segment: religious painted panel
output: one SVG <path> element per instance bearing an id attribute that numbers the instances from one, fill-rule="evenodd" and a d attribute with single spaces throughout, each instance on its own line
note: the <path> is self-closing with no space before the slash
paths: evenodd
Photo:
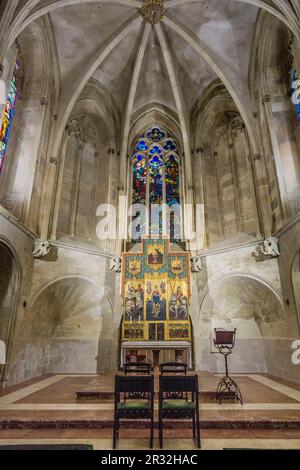
<path id="1" fill-rule="evenodd" d="M 146 321 L 166 321 L 166 317 L 167 291 L 167 279 L 160 278 L 150 279 L 146 277 L 146 293 L 145 297 L 146 307 Z"/>
<path id="2" fill-rule="evenodd" d="M 142 282 L 138 281 L 128 281 L 126 284 L 125 310 L 125 321 L 131 322 L 136 321 L 144 321 L 144 286 Z"/>
<path id="3" fill-rule="evenodd" d="M 131 324 L 125 324 L 123 327 L 123 339 L 129 341 L 135 341 L 144 340 L 144 325 L 143 323 L 139 324 L 133 324 L 129 323 Z"/>
<path id="4" fill-rule="evenodd" d="M 170 241 L 162 238 L 143 238 L 142 243 L 142 253 L 124 253 L 122 267 L 122 293 L 124 305 L 124 312 L 122 341 L 135 341 L 143 339 L 144 341 L 185 340 L 191 341 L 191 329 L 189 313 L 190 295 L 190 255 L 186 252 L 170 252 Z"/>
<path id="5" fill-rule="evenodd" d="M 157 340 L 161 341 L 165 340 L 165 324 L 163 323 L 158 323 L 157 326 Z"/>
<path id="6" fill-rule="evenodd" d="M 168 335 L 170 340 L 189 340 L 191 336 L 191 327 L 190 323 L 169 323 L 168 328 L 169 326 L 169 333 Z"/>
<path id="7" fill-rule="evenodd" d="M 188 300 L 187 283 L 182 280 L 175 280 L 169 282 L 169 290 L 170 290 L 168 298 L 169 298 L 169 321 L 177 321 L 188 320 Z"/>
<path id="8" fill-rule="evenodd" d="M 163 243 L 156 242 L 156 243 L 147 244 L 147 262 L 150 268 L 154 269 L 158 269 L 163 267 L 164 265 L 164 248 L 165 248 Z"/>

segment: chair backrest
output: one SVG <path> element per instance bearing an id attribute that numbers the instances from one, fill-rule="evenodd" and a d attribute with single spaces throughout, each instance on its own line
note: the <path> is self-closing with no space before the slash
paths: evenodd
<path id="1" fill-rule="evenodd" d="M 145 373 L 150 374 L 153 368 L 152 368 L 151 364 L 144 362 L 128 362 L 124 364 L 124 368 L 125 374 L 133 372 L 138 373 Z"/>
<path id="2" fill-rule="evenodd" d="M 160 370 L 162 374 L 165 373 L 182 373 L 182 372 L 186 373 L 188 366 L 189 365 L 185 363 L 175 362 L 166 362 L 160 364 Z"/>
<path id="3" fill-rule="evenodd" d="M 115 402 L 119 402 L 121 393 L 125 394 L 124 395 L 124 399 L 129 398 L 134 398 L 135 400 L 142 399 L 153 400 L 154 390 L 154 376 L 120 376 L 116 375 L 115 380 Z"/>
<path id="4" fill-rule="evenodd" d="M 192 399 L 198 403 L 198 392 L 199 388 L 198 383 L 198 375 L 188 376 L 162 376 L 162 374 L 159 378 L 159 392 L 160 400 L 166 399 L 182 399 L 188 393 L 192 394 Z"/>

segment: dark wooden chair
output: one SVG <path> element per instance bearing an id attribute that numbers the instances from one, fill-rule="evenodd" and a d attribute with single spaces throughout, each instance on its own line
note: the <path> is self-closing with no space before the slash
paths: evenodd
<path id="1" fill-rule="evenodd" d="M 117 441 L 119 439 L 120 421 L 124 419 L 131 420 L 150 420 L 150 448 L 153 449 L 154 419 L 154 376 L 117 376 L 115 378 L 115 397 L 114 416 L 113 439 L 113 449 L 116 449 Z"/>
<path id="2" fill-rule="evenodd" d="M 144 362 L 128 362 L 124 364 L 124 371 L 125 375 L 128 375 L 128 373 L 133 373 L 137 374 L 150 375 L 153 370 L 153 368 L 151 364 Z"/>
<path id="3" fill-rule="evenodd" d="M 176 362 L 166 362 L 160 364 L 160 371 L 162 375 L 165 373 L 171 373 L 175 375 L 178 374 L 182 374 L 186 375 L 187 374 L 188 364 L 184 363 Z"/>
<path id="4" fill-rule="evenodd" d="M 191 376 L 163 376 L 161 375 L 159 379 L 159 434 L 160 448 L 163 449 L 163 426 L 164 420 L 180 420 L 187 419 L 192 420 L 193 428 L 193 438 L 198 448 L 201 448 L 200 428 L 199 417 L 199 400 L 198 377 L 197 375 Z"/>

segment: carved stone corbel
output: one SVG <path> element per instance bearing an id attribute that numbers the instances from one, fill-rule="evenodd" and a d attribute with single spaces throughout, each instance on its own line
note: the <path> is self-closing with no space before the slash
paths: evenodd
<path id="1" fill-rule="evenodd" d="M 280 252 L 278 244 L 278 239 L 275 237 L 268 237 L 270 238 L 265 238 L 263 241 L 258 244 L 255 250 L 252 255 L 256 258 L 257 261 L 262 261 L 280 256 Z"/>
<path id="2" fill-rule="evenodd" d="M 119 257 L 113 257 L 115 258 L 111 259 L 110 266 L 110 270 L 113 272 L 117 273 L 121 273 L 122 267 L 122 259 Z"/>
<path id="3" fill-rule="evenodd" d="M 202 265 L 201 258 L 197 256 L 193 256 L 195 257 L 191 257 L 191 271 L 194 272 L 200 272 L 202 269 Z"/>
<path id="4" fill-rule="evenodd" d="M 46 240 L 37 239 L 34 243 L 34 247 L 33 256 L 35 259 L 39 259 L 44 257 L 48 255 L 50 251 L 51 245 L 49 244 L 51 243 Z"/>

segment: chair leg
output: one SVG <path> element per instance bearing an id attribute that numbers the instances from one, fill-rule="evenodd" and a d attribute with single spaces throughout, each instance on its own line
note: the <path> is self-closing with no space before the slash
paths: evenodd
<path id="1" fill-rule="evenodd" d="M 150 449 L 153 449 L 154 432 L 154 423 L 153 416 L 152 414 L 151 420 L 150 427 L 151 425 L 150 432 Z"/>
<path id="2" fill-rule="evenodd" d="M 161 415 L 159 418 L 159 439 L 160 449 L 163 449 L 163 421 Z"/>
<path id="3" fill-rule="evenodd" d="M 201 447 L 201 442 L 200 429 L 200 425 L 199 410 L 197 410 L 196 414 L 196 418 L 197 434 L 197 444 L 199 450 Z"/>
<path id="4" fill-rule="evenodd" d="M 116 449 L 117 439 L 118 435 L 117 437 L 117 427 L 118 423 L 115 417 L 114 421 L 113 430 L 113 447 L 114 451 Z"/>
<path id="5" fill-rule="evenodd" d="M 194 413 L 192 418 L 193 434 L 193 439 L 197 438 L 196 437 L 196 418 Z"/>
<path id="6" fill-rule="evenodd" d="M 120 420 L 117 420 L 116 434 L 117 438 L 118 439 L 119 439 L 120 427 Z"/>

